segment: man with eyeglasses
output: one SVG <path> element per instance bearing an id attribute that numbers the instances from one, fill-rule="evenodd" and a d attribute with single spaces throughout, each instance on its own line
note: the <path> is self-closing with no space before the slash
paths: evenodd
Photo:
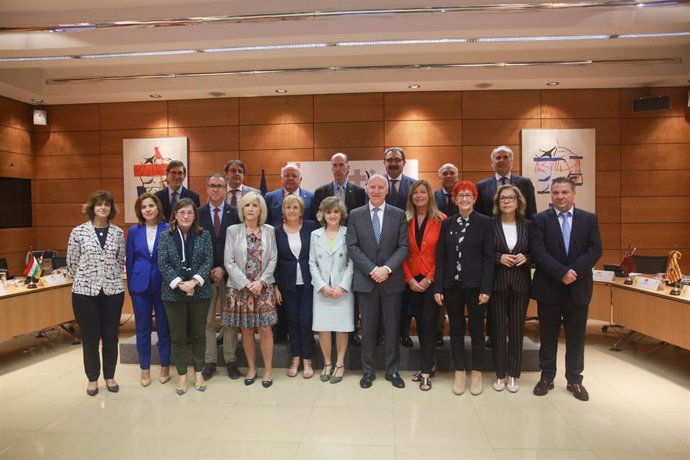
<path id="1" fill-rule="evenodd" d="M 210 233 L 213 250 L 213 267 L 210 273 L 212 292 L 212 297 L 206 323 L 206 341 L 205 364 L 202 374 L 205 380 L 211 379 L 216 371 L 218 348 L 215 325 L 216 311 L 221 311 L 225 302 L 227 291 L 226 285 L 228 276 L 224 267 L 224 251 L 226 236 L 226 231 L 229 226 L 240 223 L 236 207 L 225 202 L 227 182 L 222 174 L 217 173 L 210 176 L 207 180 L 207 187 L 208 203 L 198 209 L 200 225 Z M 223 354 L 229 378 L 236 379 L 241 375 L 237 365 L 236 349 L 237 345 L 238 328 L 227 326 L 221 328 L 223 340 Z"/>
<path id="2" fill-rule="evenodd" d="M 406 207 L 409 190 L 415 179 L 403 174 L 403 170 L 406 163 L 404 150 L 400 147 L 390 147 L 384 151 L 384 158 L 383 162 L 386 170 L 384 176 L 388 181 L 388 192 L 385 202 L 404 211 Z"/>
<path id="3" fill-rule="evenodd" d="M 186 177 L 186 168 L 183 162 L 177 160 L 173 160 L 166 166 L 166 182 L 167 186 L 155 193 L 161 202 L 163 207 L 163 213 L 166 221 L 170 220 L 172 210 L 177 202 L 182 198 L 190 198 L 198 208 L 200 206 L 200 202 L 198 194 L 186 188 L 182 185 Z"/>
<path id="4" fill-rule="evenodd" d="M 231 159 L 226 163 L 224 168 L 227 185 L 226 201 L 233 206 L 237 207 L 237 204 L 244 195 L 250 192 L 258 192 L 258 190 L 244 184 L 246 169 L 244 163 L 238 159 Z"/>

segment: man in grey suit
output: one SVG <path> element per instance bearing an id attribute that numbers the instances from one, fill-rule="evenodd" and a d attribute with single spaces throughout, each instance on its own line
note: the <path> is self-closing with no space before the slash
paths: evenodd
<path id="1" fill-rule="evenodd" d="M 236 207 L 241 197 L 250 192 L 258 192 L 258 190 L 244 184 L 246 169 L 244 163 L 238 159 L 230 159 L 225 165 L 224 169 L 227 183 L 226 202 Z"/>
<path id="2" fill-rule="evenodd" d="M 403 211 L 385 202 L 388 191 L 388 179 L 380 175 L 372 175 L 367 184 L 369 203 L 352 211 L 349 217 L 346 241 L 349 255 L 354 265 L 353 289 L 357 295 L 361 312 L 363 334 L 361 355 L 364 374 L 360 381 L 361 388 L 370 388 L 375 377 L 375 354 L 379 318 L 382 318 L 385 337 L 384 345 L 386 378 L 397 388 L 404 388 L 404 382 L 398 373 L 399 357 L 399 346 L 398 341 L 401 298 L 405 286 L 402 268 L 402 263 L 408 254 L 408 232 L 406 219 Z"/>

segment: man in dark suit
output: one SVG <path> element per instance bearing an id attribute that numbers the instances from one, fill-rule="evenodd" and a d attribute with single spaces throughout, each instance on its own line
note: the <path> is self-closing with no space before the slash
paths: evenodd
<path id="1" fill-rule="evenodd" d="M 510 184 L 517 186 L 524 196 L 527 203 L 526 218 L 531 220 L 532 216 L 537 212 L 536 206 L 535 189 L 530 179 L 526 177 L 516 175 L 512 173 L 513 155 L 513 150 L 506 146 L 498 146 L 492 152 L 490 158 L 495 174 L 488 178 L 482 180 L 477 183 L 477 188 L 479 196 L 475 206 L 475 210 L 485 215 L 493 217 L 493 200 L 499 185 Z"/>
<path id="2" fill-rule="evenodd" d="M 283 223 L 283 215 L 282 208 L 283 198 L 289 194 L 300 196 L 304 203 L 304 214 L 308 219 L 312 214 L 312 202 L 314 195 L 311 191 L 299 188 L 302 178 L 300 169 L 297 165 L 287 164 L 281 170 L 281 179 L 282 187 L 267 193 L 265 196 L 265 200 L 268 211 L 268 218 L 267 223 L 275 227 L 276 226 Z"/>
<path id="3" fill-rule="evenodd" d="M 455 186 L 459 181 L 459 171 L 457 167 L 449 162 L 441 166 L 438 171 L 438 175 L 441 182 L 441 189 L 437 190 L 434 195 L 438 209 L 447 216 L 451 216 L 458 213 L 458 208 L 453 199 L 453 190 Z"/>
<path id="4" fill-rule="evenodd" d="M 556 375 L 556 363 L 558 339 L 562 321 L 564 327 L 566 346 L 566 370 L 567 388 L 577 399 L 585 401 L 589 399 L 588 392 L 582 384 L 582 372 L 584 368 L 584 345 L 589 304 L 593 288 L 592 269 L 602 254 L 602 244 L 596 215 L 574 207 L 576 193 L 574 180 L 566 177 L 560 177 L 553 180 L 551 187 L 552 208 L 534 215 L 530 233 L 531 255 L 537 266 L 533 281 L 532 297 L 537 301 L 540 326 L 540 367 L 542 371 L 540 380 L 532 392 L 538 396 L 546 395 L 554 386 L 553 381 Z"/>
<path id="5" fill-rule="evenodd" d="M 210 233 L 213 249 L 213 267 L 210 274 L 213 294 L 208 314 L 206 326 L 206 342 L 205 365 L 202 374 L 205 380 L 211 379 L 216 370 L 217 362 L 217 346 L 215 323 L 217 307 L 221 312 L 225 302 L 227 291 L 226 285 L 227 279 L 227 274 L 224 268 L 224 251 L 226 235 L 226 229 L 231 225 L 239 223 L 238 213 L 235 207 L 225 202 L 227 183 L 225 177 L 220 174 L 212 174 L 207 181 L 208 203 L 198 209 L 200 225 Z M 223 353 L 229 377 L 236 380 L 241 375 L 237 365 L 236 353 L 238 328 L 226 326 L 221 329 L 223 336 Z"/>
<path id="6" fill-rule="evenodd" d="M 384 164 L 386 171 L 385 178 L 389 181 L 388 193 L 386 197 L 386 203 L 396 207 L 405 211 L 408 196 L 411 185 L 414 183 L 415 179 L 403 174 L 403 170 L 406 163 L 404 150 L 400 147 L 390 147 L 384 151 Z"/>
<path id="7" fill-rule="evenodd" d="M 201 205 L 198 194 L 182 186 L 186 176 L 186 167 L 181 161 L 173 160 L 166 166 L 166 181 L 167 187 L 155 193 L 162 203 L 163 211 L 166 221 L 169 221 L 173 209 L 177 201 L 182 198 L 189 198 L 194 202 L 197 207 Z"/>
<path id="8" fill-rule="evenodd" d="M 333 177 L 333 181 L 317 188 L 314 193 L 314 198 L 312 204 L 312 219 L 317 221 L 316 216 L 322 201 L 326 198 L 332 196 L 338 196 L 344 203 L 349 215 L 349 213 L 354 209 L 364 205 L 366 201 L 366 194 L 365 189 L 354 183 L 348 181 L 349 167 L 349 161 L 346 154 L 340 152 L 335 154 L 331 158 L 331 166 Z M 354 318 L 355 330 L 349 334 L 349 345 L 354 346 L 361 346 L 361 340 L 357 333 L 357 328 L 360 316 L 357 299 L 355 298 Z M 347 224 L 347 218 L 343 223 Z"/>
<path id="9" fill-rule="evenodd" d="M 226 202 L 236 207 L 241 197 L 250 192 L 258 192 L 258 190 L 244 184 L 244 180 L 246 171 L 244 163 L 238 159 L 230 159 L 225 165 L 224 169 L 228 186 L 227 187 Z"/>
<path id="10" fill-rule="evenodd" d="M 362 326 L 363 334 L 361 356 L 364 375 L 360 381 L 361 388 L 370 388 L 375 377 L 375 353 L 379 320 L 382 316 L 385 339 L 384 347 L 386 380 L 390 380 L 395 388 L 404 388 L 404 382 L 398 373 L 399 357 L 399 346 L 398 341 L 401 298 L 405 285 L 402 269 L 402 263 L 408 254 L 408 230 L 404 212 L 385 202 L 388 191 L 388 179 L 380 175 L 374 175 L 368 180 L 367 187 L 369 203 L 352 211 L 349 218 L 346 238 L 348 253 L 354 264 L 353 290 L 357 295 L 362 316 Z"/>

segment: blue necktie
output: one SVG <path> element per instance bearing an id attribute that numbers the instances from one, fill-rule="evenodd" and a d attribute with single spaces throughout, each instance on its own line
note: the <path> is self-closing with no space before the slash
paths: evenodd
<path id="1" fill-rule="evenodd" d="M 563 219 L 561 224 L 561 228 L 565 247 L 566 255 L 568 254 L 569 248 L 571 230 L 571 226 L 568 220 L 570 216 L 570 212 L 560 212 L 559 215 Z"/>
<path id="2" fill-rule="evenodd" d="M 173 191 L 172 194 L 171 204 L 171 208 L 174 208 L 175 205 L 178 200 L 178 195 L 180 194 L 176 191 Z"/>
<path id="3" fill-rule="evenodd" d="M 372 217 L 372 222 L 374 234 L 377 244 L 380 243 L 381 233 L 381 223 L 378 214 L 380 210 L 381 209 L 377 207 L 373 209 L 374 213 Z"/>

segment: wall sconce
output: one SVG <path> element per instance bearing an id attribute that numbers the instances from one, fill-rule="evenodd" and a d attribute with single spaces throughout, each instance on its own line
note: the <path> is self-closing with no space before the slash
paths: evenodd
<path id="1" fill-rule="evenodd" d="M 43 126 L 47 125 L 47 112 L 46 110 L 42 110 L 34 109 L 33 112 L 33 124 L 36 125 L 43 125 Z"/>

